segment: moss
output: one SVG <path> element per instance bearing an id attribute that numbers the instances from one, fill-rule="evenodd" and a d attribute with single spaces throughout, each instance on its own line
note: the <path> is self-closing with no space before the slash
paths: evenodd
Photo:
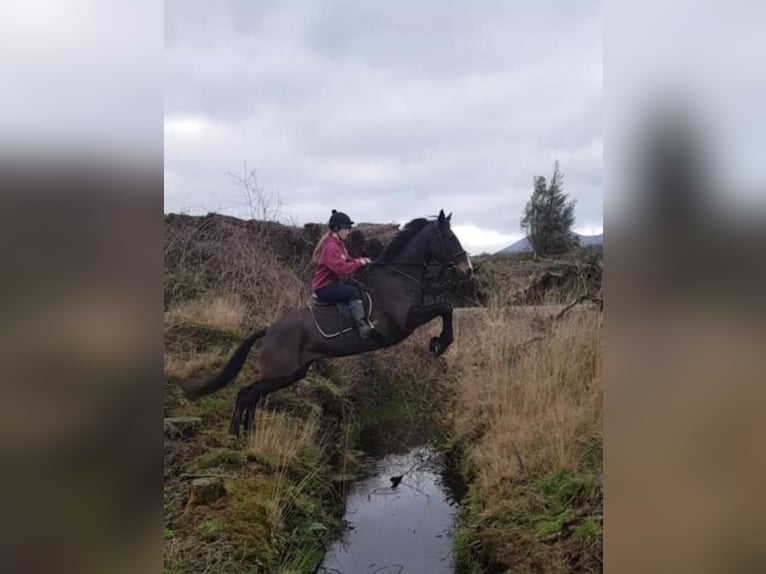
<path id="1" fill-rule="evenodd" d="M 211 394 L 200 398 L 196 403 L 199 407 L 202 416 L 209 419 L 218 419 L 230 416 L 233 408 L 232 399 L 226 394 Z"/>
<path id="2" fill-rule="evenodd" d="M 220 520 L 216 519 L 207 519 L 199 524 L 198 529 L 205 534 L 207 539 L 215 539 L 217 535 L 221 530 L 221 524 Z"/>
<path id="3" fill-rule="evenodd" d="M 219 467 L 238 469 L 247 463 L 247 454 L 239 450 L 235 450 L 227 448 L 218 448 L 209 451 L 200 456 L 190 464 L 190 470 L 196 471 Z"/>
<path id="4" fill-rule="evenodd" d="M 314 441 L 292 454 L 288 462 L 283 453 L 275 452 L 271 458 L 249 453 L 243 440 L 230 437 L 219 420 L 228 419 L 230 407 L 238 388 L 232 386 L 193 404 L 208 421 L 192 441 L 198 448 L 186 458 L 181 471 L 204 473 L 210 470 L 236 476 L 225 481 L 226 496 L 214 504 L 190 508 L 180 502 L 188 497 L 189 483 L 182 481 L 166 487 L 166 529 L 173 532 L 173 539 L 166 539 L 166 568 L 180 574 L 205 571 L 224 571 L 234 574 L 278 572 L 307 572 L 315 570 L 323 557 L 323 550 L 340 526 L 341 507 L 330 477 L 334 471 L 328 464 L 328 449 Z M 312 393 L 305 389 L 296 393 L 297 385 L 285 391 L 314 412 L 323 410 Z M 320 419 L 322 424 L 340 422 L 325 416 Z M 324 391 L 336 394 L 328 385 L 320 383 Z M 328 438 L 324 428 L 316 438 Z M 262 407 L 271 409 L 274 405 L 268 404 Z"/>
<path id="5" fill-rule="evenodd" d="M 257 463 L 261 471 L 267 474 L 282 474 L 294 480 L 299 480 L 309 472 L 318 461 L 318 457 L 314 451 L 310 455 L 300 454 L 291 458 L 286 458 L 281 452 L 261 452 L 247 454 L 248 459 Z"/>
<path id="6" fill-rule="evenodd" d="M 275 561 L 279 554 L 280 534 L 283 529 L 282 518 L 279 511 L 280 500 L 274 495 L 279 491 L 272 479 L 257 477 L 234 481 L 227 481 L 227 503 L 220 516 L 221 531 L 241 552 L 239 559 L 245 561 L 251 561 L 256 565 L 264 566 Z"/>
<path id="7" fill-rule="evenodd" d="M 470 444 L 463 440 L 452 440 L 447 453 L 450 471 L 458 485 L 464 480 L 464 494 L 461 499 L 463 512 L 460 523 L 453 536 L 456 570 L 460 574 L 473 574 L 477 572 L 507 572 L 522 573 L 543 572 L 557 574 L 572 571 L 585 571 L 598 562 L 602 536 L 601 526 L 592 519 L 578 522 L 576 517 L 597 512 L 600 502 L 593 474 L 560 471 L 537 477 L 519 477 L 492 486 L 489 490 L 474 480 L 476 470 L 472 461 Z"/>
<path id="8" fill-rule="evenodd" d="M 463 438 L 456 439 L 448 439 L 442 443 L 441 449 L 445 454 L 445 460 L 447 472 L 452 490 L 461 498 L 465 497 L 469 485 L 475 480 L 476 474 L 476 467 L 471 458 L 468 441 Z"/>
<path id="9" fill-rule="evenodd" d="M 476 574 L 483 571 L 480 560 L 477 553 L 476 538 L 472 530 L 464 526 L 456 529 L 452 536 L 455 571 L 459 574 Z"/>
<path id="10" fill-rule="evenodd" d="M 593 500 L 595 493 L 595 481 L 593 475 L 580 475 L 569 472 L 558 472 L 541 479 L 535 485 L 536 490 L 546 498 L 546 506 L 550 511 L 557 513 L 569 507 L 581 505 Z"/>
<path id="11" fill-rule="evenodd" d="M 556 516 L 552 519 L 542 521 L 535 530 L 535 534 L 538 538 L 543 539 L 553 534 L 558 533 L 561 531 L 565 524 L 571 517 L 571 513 L 565 511 Z"/>
<path id="12" fill-rule="evenodd" d="M 242 545 L 245 559 L 252 559 L 265 568 L 273 568 L 278 564 L 303 564 L 321 559 L 321 550 L 324 546 L 331 530 L 338 524 L 322 501 L 325 488 L 317 477 L 310 477 L 298 485 L 282 475 L 269 478 L 257 478 L 234 481 L 227 485 L 229 491 L 228 502 L 221 518 L 222 530 L 231 542 Z"/>

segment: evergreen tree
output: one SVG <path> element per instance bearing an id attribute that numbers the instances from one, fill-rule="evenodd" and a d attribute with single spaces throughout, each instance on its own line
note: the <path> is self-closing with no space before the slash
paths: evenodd
<path id="1" fill-rule="evenodd" d="M 574 220 L 575 200 L 570 200 L 563 190 L 563 175 L 560 171 L 558 162 L 556 160 L 552 177 L 548 185 L 544 176 L 535 176 L 533 193 L 525 208 L 521 224 L 535 253 L 540 256 L 546 256 L 558 254 L 568 251 L 577 243 L 571 230 Z"/>

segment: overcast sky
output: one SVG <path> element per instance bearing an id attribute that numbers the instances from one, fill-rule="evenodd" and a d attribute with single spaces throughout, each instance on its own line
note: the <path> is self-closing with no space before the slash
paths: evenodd
<path id="1" fill-rule="evenodd" d="M 332 0 L 321 1 L 168 0 L 165 4 L 165 212 L 246 214 L 241 194 L 226 172 L 241 172 L 244 161 L 257 170 L 260 183 L 268 192 L 277 192 L 284 203 L 283 214 L 299 224 L 327 220 L 332 207 L 346 212 L 357 222 L 400 223 L 444 209 L 453 213 L 453 225 L 469 252 L 494 251 L 522 237 L 519 222 L 536 174 L 549 176 L 557 158 L 565 175 L 565 191 L 577 200 L 575 229 L 591 234 L 602 231 L 602 11 L 600 2 L 523 2 L 407 1 L 367 2 Z"/>

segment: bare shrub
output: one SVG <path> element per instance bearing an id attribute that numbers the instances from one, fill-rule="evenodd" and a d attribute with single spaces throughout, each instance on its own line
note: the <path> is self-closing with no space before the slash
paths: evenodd
<path id="1" fill-rule="evenodd" d="M 308 294 L 308 282 L 302 258 L 309 249 L 308 241 L 293 228 L 266 221 L 244 221 L 231 217 L 213 214 L 203 217 L 170 214 L 165 219 L 165 305 L 168 309 L 190 299 L 219 296 L 238 295 L 249 308 L 247 321 L 260 324 L 272 322 L 288 309 L 302 305 Z"/>
<path id="2" fill-rule="evenodd" d="M 236 330 L 240 328 L 246 312 L 246 305 L 239 294 L 234 293 L 223 295 L 207 295 L 197 299 L 177 303 L 166 315 L 166 321 L 186 321 Z"/>

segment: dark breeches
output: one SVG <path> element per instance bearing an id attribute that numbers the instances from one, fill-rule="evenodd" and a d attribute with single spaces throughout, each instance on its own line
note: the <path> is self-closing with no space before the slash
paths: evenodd
<path id="1" fill-rule="evenodd" d="M 361 294 L 358 288 L 345 283 L 332 283 L 317 291 L 316 294 L 320 300 L 329 303 L 347 303 L 351 300 L 356 299 L 361 299 Z"/>

